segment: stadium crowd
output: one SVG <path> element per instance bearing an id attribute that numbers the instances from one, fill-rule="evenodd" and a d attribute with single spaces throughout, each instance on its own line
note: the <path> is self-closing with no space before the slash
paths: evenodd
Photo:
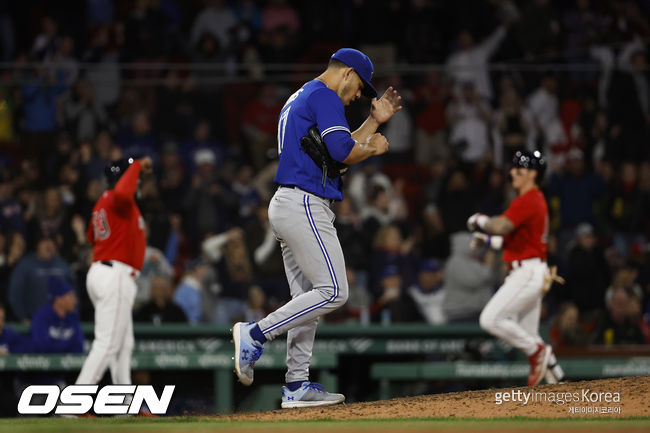
<path id="1" fill-rule="evenodd" d="M 512 154 L 522 148 L 542 150 L 549 162 L 543 188 L 550 206 L 549 260 L 568 281 L 547 294 L 543 315 L 555 345 L 650 343 L 650 78 L 647 67 L 650 3 L 630 0 L 590 1 L 509 0 L 444 2 L 439 0 L 265 1 L 81 0 L 38 4 L 0 0 L 0 163 L 0 295 L 7 321 L 35 324 L 41 307 L 52 304 L 68 284 L 77 291 L 81 321 L 93 321 L 92 307 L 85 290 L 85 275 L 92 259 L 86 235 L 93 205 L 104 191 L 103 168 L 107 162 L 125 156 L 152 156 L 155 174 L 142 178 L 137 199 L 147 225 L 148 245 L 134 310 L 135 321 L 229 324 L 241 320 L 257 320 L 289 298 L 279 246 L 268 225 L 267 206 L 275 187 L 277 117 L 283 103 L 305 76 L 313 78 L 337 47 L 354 46 L 366 52 L 376 65 L 375 87 L 396 86 L 406 106 L 383 130 L 391 146 L 389 154 L 352 168 L 345 178 L 346 199 L 336 205 L 336 226 L 346 258 L 350 291 L 348 304 L 325 320 L 385 323 L 416 321 L 436 324 L 478 321 L 479 313 L 499 283 L 503 265 L 497 252 L 471 248 L 465 222 L 472 213 L 500 214 L 514 195 L 505 173 Z M 352 127 L 365 117 L 368 103 L 361 100 L 347 110 Z M 53 313 L 62 321 L 77 302 L 71 300 Z M 5 333 L 0 326 L 0 350 L 10 350 Z"/>

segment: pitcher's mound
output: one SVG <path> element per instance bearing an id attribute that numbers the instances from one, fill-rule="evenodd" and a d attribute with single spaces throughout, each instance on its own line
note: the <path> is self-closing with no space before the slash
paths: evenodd
<path id="1" fill-rule="evenodd" d="M 542 418 L 613 417 L 650 416 L 650 376 L 641 376 L 576 382 L 554 385 L 543 385 L 532 387 L 494 389 L 402 398 L 380 401 L 348 404 L 319 408 L 274 410 L 276 411 L 235 414 L 224 418 L 232 420 L 257 420 L 264 421 L 287 420 L 332 419 L 341 420 L 379 418 L 416 418 L 439 417 L 474 418 L 513 417 L 517 416 Z"/>

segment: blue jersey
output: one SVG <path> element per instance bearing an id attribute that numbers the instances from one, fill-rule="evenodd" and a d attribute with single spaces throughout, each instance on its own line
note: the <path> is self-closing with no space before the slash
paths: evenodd
<path id="1" fill-rule="evenodd" d="M 5 326 L 0 333 L 0 349 L 6 350 L 10 353 L 22 353 L 29 352 L 29 339 L 25 336 L 21 335 L 17 333 L 12 329 Z"/>
<path id="2" fill-rule="evenodd" d="M 342 101 L 336 93 L 319 80 L 313 80 L 307 83 L 287 100 L 280 114 L 278 128 L 279 164 L 274 181 L 282 185 L 293 185 L 324 198 L 338 200 L 343 199 L 341 178 L 327 179 L 324 187 L 322 183 L 323 177 L 322 169 L 301 149 L 300 140 L 312 126 L 317 126 L 332 158 L 340 162 L 345 160 L 353 148 L 355 143 L 351 136 Z"/>
<path id="3" fill-rule="evenodd" d="M 33 350 L 37 353 L 79 353 L 83 352 L 84 337 L 82 332 L 79 314 L 76 312 L 69 313 L 62 318 L 55 312 L 51 304 L 48 303 L 43 306 L 34 314 L 31 324 L 31 334 Z"/>

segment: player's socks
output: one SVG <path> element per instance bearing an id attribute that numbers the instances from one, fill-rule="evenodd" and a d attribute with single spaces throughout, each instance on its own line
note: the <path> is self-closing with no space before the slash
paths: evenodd
<path id="1" fill-rule="evenodd" d="M 300 388 L 303 382 L 304 381 L 293 381 L 295 382 L 290 382 L 286 384 L 286 386 L 289 390 L 289 391 L 293 392 Z"/>
<path id="2" fill-rule="evenodd" d="M 267 340 L 257 324 L 250 330 L 250 334 L 252 338 L 262 344 L 264 344 Z"/>

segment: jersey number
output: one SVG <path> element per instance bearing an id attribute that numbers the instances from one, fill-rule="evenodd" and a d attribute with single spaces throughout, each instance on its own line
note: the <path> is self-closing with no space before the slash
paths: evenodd
<path id="1" fill-rule="evenodd" d="M 94 233 L 94 240 L 104 240 L 109 238 L 111 233 L 107 218 L 106 213 L 104 209 L 99 209 L 101 210 L 93 212 L 92 217 L 92 221 Z"/>
<path id="2" fill-rule="evenodd" d="M 303 87 L 289 97 L 285 104 L 283 108 L 286 107 L 286 111 L 283 111 L 280 116 L 278 126 L 278 155 L 281 154 L 284 144 L 285 133 L 287 121 L 288 116 L 291 108 L 290 104 L 296 99 L 303 90 Z"/>
<path id="3" fill-rule="evenodd" d="M 281 154 L 284 144 L 285 131 L 286 127 L 287 120 L 291 107 L 289 106 L 281 115 L 279 119 L 278 130 L 278 155 Z"/>

